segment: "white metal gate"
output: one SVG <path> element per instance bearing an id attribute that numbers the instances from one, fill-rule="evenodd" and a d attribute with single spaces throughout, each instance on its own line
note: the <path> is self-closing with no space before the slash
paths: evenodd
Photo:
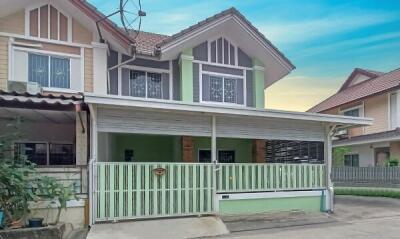
<path id="1" fill-rule="evenodd" d="M 93 169 L 96 178 L 93 190 L 93 214 L 94 222 L 141 218 L 193 215 L 210 214 L 214 213 L 214 205 L 215 181 L 212 164 L 186 163 L 126 163 L 94 162 Z"/>

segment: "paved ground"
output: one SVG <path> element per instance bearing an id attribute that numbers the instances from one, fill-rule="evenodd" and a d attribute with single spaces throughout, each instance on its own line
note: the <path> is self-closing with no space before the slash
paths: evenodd
<path id="1" fill-rule="evenodd" d="M 227 238 L 270 239 L 274 238 L 313 239 L 340 239 L 351 238 L 351 239 L 400 238 L 400 200 L 396 199 L 346 196 L 337 196 L 335 202 L 336 202 L 335 215 L 330 215 L 328 220 L 323 223 L 311 224 L 307 223 L 294 225 L 283 222 L 280 224 L 279 228 L 275 228 L 252 230 L 237 232 L 217 238 Z"/>

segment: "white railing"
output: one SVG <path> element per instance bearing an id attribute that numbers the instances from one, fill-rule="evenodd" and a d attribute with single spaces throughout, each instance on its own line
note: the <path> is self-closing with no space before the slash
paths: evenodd
<path id="1" fill-rule="evenodd" d="M 400 167 L 334 167 L 332 170 L 332 181 L 340 183 L 348 182 L 361 183 L 373 183 L 400 184 Z"/>
<path id="2" fill-rule="evenodd" d="M 263 191 L 294 190 L 320 189 L 325 187 L 325 166 L 321 164 L 277 164 L 273 163 L 269 164 L 239 163 L 233 164 L 220 164 L 218 172 L 217 192 L 240 192 Z"/>

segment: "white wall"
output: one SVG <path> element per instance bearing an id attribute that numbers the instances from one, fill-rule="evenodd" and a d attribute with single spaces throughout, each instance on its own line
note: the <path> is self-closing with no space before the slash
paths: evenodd
<path id="1" fill-rule="evenodd" d="M 359 166 L 362 167 L 371 167 L 375 165 L 375 148 L 388 147 L 389 147 L 389 143 L 377 143 L 373 144 L 367 144 L 361 145 L 347 146 L 351 149 L 351 153 L 358 154 L 359 154 Z"/>

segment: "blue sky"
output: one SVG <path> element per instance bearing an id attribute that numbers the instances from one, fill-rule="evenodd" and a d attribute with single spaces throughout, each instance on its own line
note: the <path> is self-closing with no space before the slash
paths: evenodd
<path id="1" fill-rule="evenodd" d="M 389 71 L 400 67 L 400 1 L 366 1 L 327 1 L 309 0 L 305 1 L 283 0 L 277 1 L 255 0 L 226 1 L 220 0 L 187 0 L 183 1 L 171 0 L 142 0 L 142 8 L 147 12 L 147 16 L 143 19 L 142 30 L 155 32 L 170 35 L 203 19 L 232 6 L 236 7 L 240 11 L 276 46 L 296 65 L 297 69 L 280 81 L 267 89 L 266 103 L 268 108 L 303 111 L 337 91 L 341 84 L 355 67 L 367 68 L 382 71 Z M 109 13 L 118 6 L 118 0 L 90 0 L 96 7 L 104 13 Z"/>

